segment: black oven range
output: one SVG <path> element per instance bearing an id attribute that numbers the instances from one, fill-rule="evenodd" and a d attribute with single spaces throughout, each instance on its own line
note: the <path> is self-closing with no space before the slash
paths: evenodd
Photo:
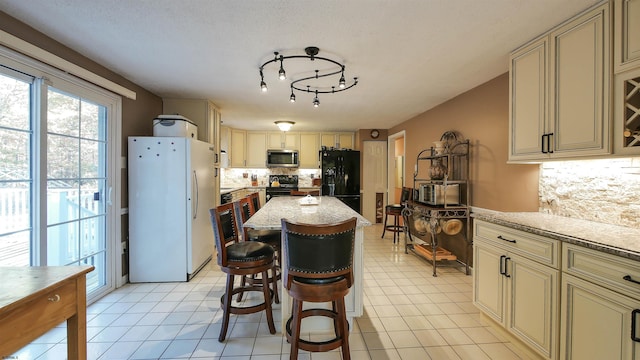
<path id="1" fill-rule="evenodd" d="M 266 187 L 266 201 L 268 201 L 272 198 L 278 196 L 289 196 L 291 190 L 298 190 L 298 175 L 269 175 L 269 186 Z"/>

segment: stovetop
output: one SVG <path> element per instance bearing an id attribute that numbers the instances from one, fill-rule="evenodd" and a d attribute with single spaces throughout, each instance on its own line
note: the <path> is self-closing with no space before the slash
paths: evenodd
<path id="1" fill-rule="evenodd" d="M 298 175 L 273 175 L 269 176 L 269 184 L 270 186 L 273 182 L 277 180 L 279 182 L 279 188 L 288 188 L 289 189 L 296 188 L 297 190 L 298 184 Z M 266 188 L 278 188 L 278 187 L 275 187 L 269 186 Z"/>

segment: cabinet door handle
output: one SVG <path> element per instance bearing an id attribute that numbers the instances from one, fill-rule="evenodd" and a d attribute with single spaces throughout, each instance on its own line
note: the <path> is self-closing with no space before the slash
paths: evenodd
<path id="1" fill-rule="evenodd" d="M 625 275 L 624 277 L 623 275 L 623 280 L 625 280 L 636 284 L 640 284 L 640 281 L 636 280 L 635 280 L 629 275 Z"/>
<path id="2" fill-rule="evenodd" d="M 499 271 L 501 275 L 506 275 L 504 268 L 506 263 L 505 258 L 506 260 L 506 255 L 501 255 L 500 258 L 500 264 Z"/>
<path id="3" fill-rule="evenodd" d="M 548 135 L 547 134 L 543 134 L 541 137 L 541 152 L 543 153 L 547 153 L 544 148 L 545 143 L 545 139 Z"/>
<path id="4" fill-rule="evenodd" d="M 509 257 L 505 257 L 504 266 L 504 275 L 505 277 L 509 278 L 512 276 L 507 273 L 508 268 L 507 267 L 507 261 L 511 260 L 511 258 Z"/>
<path id="5" fill-rule="evenodd" d="M 554 134 L 555 133 L 550 133 L 548 134 L 547 135 L 547 151 L 548 153 L 552 153 L 554 152 L 552 148 L 551 150 L 551 138 Z"/>
<path id="6" fill-rule="evenodd" d="M 631 337 L 632 341 L 636 342 L 640 342 L 640 338 L 637 337 L 636 332 L 636 324 L 637 314 L 640 313 L 640 309 L 634 309 L 631 314 Z"/>
<path id="7" fill-rule="evenodd" d="M 508 239 L 503 237 L 503 236 L 500 235 L 496 237 L 498 238 L 498 239 L 509 242 L 510 243 L 516 243 L 516 240 Z"/>

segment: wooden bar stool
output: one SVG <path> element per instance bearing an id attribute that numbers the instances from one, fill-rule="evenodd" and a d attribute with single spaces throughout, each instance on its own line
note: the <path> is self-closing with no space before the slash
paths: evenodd
<path id="1" fill-rule="evenodd" d="M 322 225 L 291 223 L 282 218 L 283 246 L 285 254 L 284 275 L 284 286 L 293 300 L 292 307 L 292 315 L 286 323 L 286 332 L 287 340 L 291 344 L 290 359 L 297 359 L 299 349 L 314 352 L 330 351 L 342 346 L 342 360 L 350 360 L 349 343 L 349 332 L 344 299 L 353 283 L 352 267 L 356 224 L 357 219 L 354 217 L 341 223 Z M 319 342 L 308 341 L 300 338 L 302 319 L 311 316 L 323 316 L 331 318 L 334 324 L 335 339 Z M 332 302 L 332 310 L 315 308 L 302 310 L 304 302 L 322 303 Z"/>
<path id="2" fill-rule="evenodd" d="M 275 275 L 274 258 L 274 251 L 272 247 L 261 242 L 249 241 L 239 242 L 236 229 L 236 219 L 233 202 L 209 210 L 212 223 L 217 254 L 217 262 L 223 272 L 227 273 L 227 279 L 225 292 L 221 298 L 221 307 L 223 311 L 223 320 L 218 342 L 224 341 L 228 329 L 230 314 L 247 314 L 265 311 L 270 334 L 276 334 L 271 305 L 273 290 L 269 289 L 268 271 L 272 270 Z M 242 293 L 246 291 L 259 291 L 263 293 L 264 302 L 254 305 L 242 307 L 238 306 L 232 306 L 233 295 Z M 245 276 L 254 274 L 262 274 L 262 285 L 253 284 L 248 286 L 234 287 L 234 275 Z"/>
<path id="3" fill-rule="evenodd" d="M 274 263 L 276 270 L 271 278 L 270 276 L 268 281 L 273 284 L 274 300 L 276 304 L 280 303 L 279 298 L 277 282 L 281 277 L 280 273 L 278 272 L 281 246 L 281 230 L 257 230 L 248 228 L 244 228 L 243 224 L 255 213 L 253 204 L 253 200 L 249 197 L 245 197 L 234 203 L 236 207 L 236 213 L 240 214 L 238 225 L 238 233 L 243 233 L 243 239 L 246 241 L 256 241 L 267 244 L 274 249 Z M 253 285 L 256 281 L 260 282 L 262 280 L 256 278 L 257 273 L 250 276 L 241 277 L 241 286 L 247 284 Z M 236 300 L 241 302 L 243 293 L 240 293 Z"/>
<path id="4" fill-rule="evenodd" d="M 401 194 L 401 204 L 394 204 L 385 206 L 385 217 L 383 227 L 383 232 L 381 237 L 384 238 L 385 232 L 389 231 L 393 232 L 393 242 L 396 243 L 396 238 L 400 239 L 400 233 L 404 231 L 404 226 L 400 224 L 400 219 L 402 215 L 402 211 L 406 202 L 411 199 L 411 188 L 403 187 Z M 393 225 L 387 225 L 387 220 L 389 216 L 393 216 Z"/>

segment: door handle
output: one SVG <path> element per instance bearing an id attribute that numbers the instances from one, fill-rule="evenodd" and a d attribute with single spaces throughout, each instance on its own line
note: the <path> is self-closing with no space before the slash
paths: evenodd
<path id="1" fill-rule="evenodd" d="M 505 257 L 504 264 L 504 276 L 510 279 L 511 275 L 507 273 L 508 270 L 507 265 L 507 261 L 511 260 L 511 258 L 509 257 Z"/>
<path id="2" fill-rule="evenodd" d="M 625 280 L 636 284 L 640 284 L 640 281 L 636 280 L 635 280 L 630 276 L 632 275 L 625 275 L 624 277 L 623 275 L 623 280 Z"/>
<path id="3" fill-rule="evenodd" d="M 551 150 L 551 138 L 554 134 L 555 133 L 550 133 L 548 134 L 547 135 L 547 151 L 548 153 L 552 153 L 554 152 L 552 148 Z"/>
<path id="4" fill-rule="evenodd" d="M 501 255 L 500 258 L 500 264 L 499 271 L 501 275 L 506 275 L 505 269 L 506 260 L 505 262 L 506 256 L 507 255 Z"/>
<path id="5" fill-rule="evenodd" d="M 637 314 L 640 313 L 640 309 L 634 309 L 631 314 L 631 337 L 632 341 L 636 342 L 640 342 L 640 338 L 637 337 L 636 330 L 636 324 Z"/>
<path id="6" fill-rule="evenodd" d="M 545 151 L 544 147 L 545 143 L 545 139 L 548 135 L 547 134 L 543 134 L 541 137 L 541 152 L 546 154 L 548 152 L 546 151 Z"/>
<path id="7" fill-rule="evenodd" d="M 194 178 L 195 192 L 195 208 L 193 212 L 193 219 L 195 219 L 197 218 L 198 206 L 199 197 L 198 190 L 198 180 L 196 171 L 193 171 Z"/>
<path id="8" fill-rule="evenodd" d="M 509 242 L 510 243 L 516 243 L 516 240 L 509 239 L 505 238 L 500 235 L 496 237 L 498 238 L 498 239 Z"/>

